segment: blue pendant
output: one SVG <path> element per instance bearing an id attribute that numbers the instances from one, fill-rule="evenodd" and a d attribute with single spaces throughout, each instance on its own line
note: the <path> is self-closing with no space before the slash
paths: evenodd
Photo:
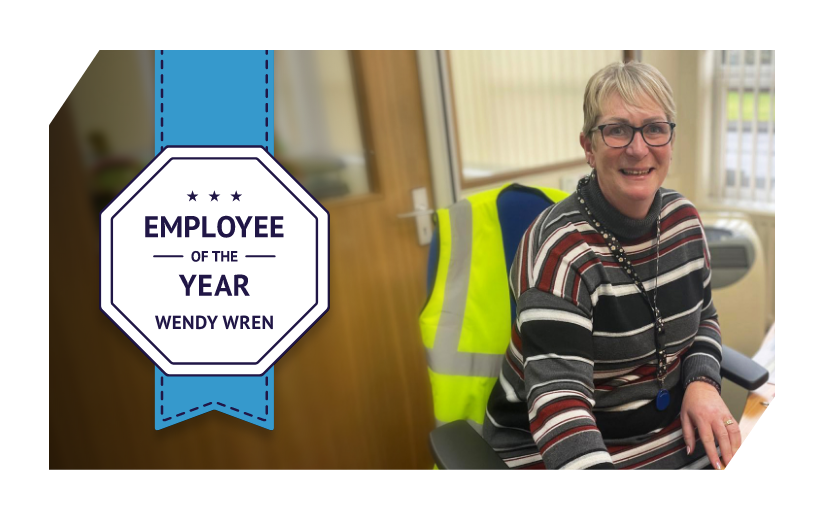
<path id="1" fill-rule="evenodd" d="M 665 389 L 661 389 L 657 394 L 656 401 L 656 406 L 657 410 L 662 411 L 668 407 L 670 400 L 669 392 Z"/>

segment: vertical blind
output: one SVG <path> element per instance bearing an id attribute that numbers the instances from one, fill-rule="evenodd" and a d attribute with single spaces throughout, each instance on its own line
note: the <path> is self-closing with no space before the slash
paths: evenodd
<path id="1" fill-rule="evenodd" d="M 775 167 L 775 52 L 769 50 L 717 51 L 716 68 L 716 142 L 718 146 L 716 175 L 712 186 L 711 195 L 716 199 L 749 203 L 774 203 Z"/>
<path id="2" fill-rule="evenodd" d="M 448 57 L 455 121 L 463 180 L 468 181 L 521 171 L 532 173 L 542 169 L 549 170 L 572 161 L 583 161 L 583 153 L 578 142 L 583 122 L 583 95 L 587 80 L 606 64 L 622 60 L 623 51 L 449 51 Z"/>

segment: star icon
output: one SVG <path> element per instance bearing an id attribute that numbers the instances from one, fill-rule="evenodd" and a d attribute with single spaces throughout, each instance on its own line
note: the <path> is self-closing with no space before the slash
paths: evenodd
<path id="1" fill-rule="evenodd" d="M 233 194 L 230 195 L 233 197 L 233 201 L 239 201 L 239 197 L 243 194 L 238 194 L 237 191 Z"/>
<path id="2" fill-rule="evenodd" d="M 208 196 L 210 196 L 212 201 L 217 201 L 219 196 L 219 194 L 215 194 L 217 193 L 213 190 L 213 193 Z"/>
<path id="3" fill-rule="evenodd" d="M 194 194 L 193 189 L 192 192 L 189 194 L 186 195 L 189 197 L 189 201 L 193 201 L 192 200 L 196 201 L 197 194 Z"/>

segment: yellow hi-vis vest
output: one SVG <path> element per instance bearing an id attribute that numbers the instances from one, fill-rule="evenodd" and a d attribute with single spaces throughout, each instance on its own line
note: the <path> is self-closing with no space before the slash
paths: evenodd
<path id="1" fill-rule="evenodd" d="M 488 398 L 499 374 L 503 356 L 510 341 L 511 318 L 508 275 L 510 266 L 506 265 L 502 232 L 499 221 L 497 199 L 506 186 L 472 195 L 448 208 L 437 210 L 439 249 L 437 269 L 432 291 L 419 319 L 422 337 L 426 350 L 437 426 L 457 420 L 468 420 L 479 432 L 483 422 Z M 546 188 L 538 188 L 556 203 L 568 195 L 563 191 Z"/>

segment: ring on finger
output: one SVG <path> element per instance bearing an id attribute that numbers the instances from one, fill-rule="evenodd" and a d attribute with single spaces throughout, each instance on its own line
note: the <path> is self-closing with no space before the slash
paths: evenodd
<path id="1" fill-rule="evenodd" d="M 735 424 L 735 422 L 732 418 L 728 418 L 728 419 L 724 421 L 725 426 L 729 426 L 730 425 Z"/>

